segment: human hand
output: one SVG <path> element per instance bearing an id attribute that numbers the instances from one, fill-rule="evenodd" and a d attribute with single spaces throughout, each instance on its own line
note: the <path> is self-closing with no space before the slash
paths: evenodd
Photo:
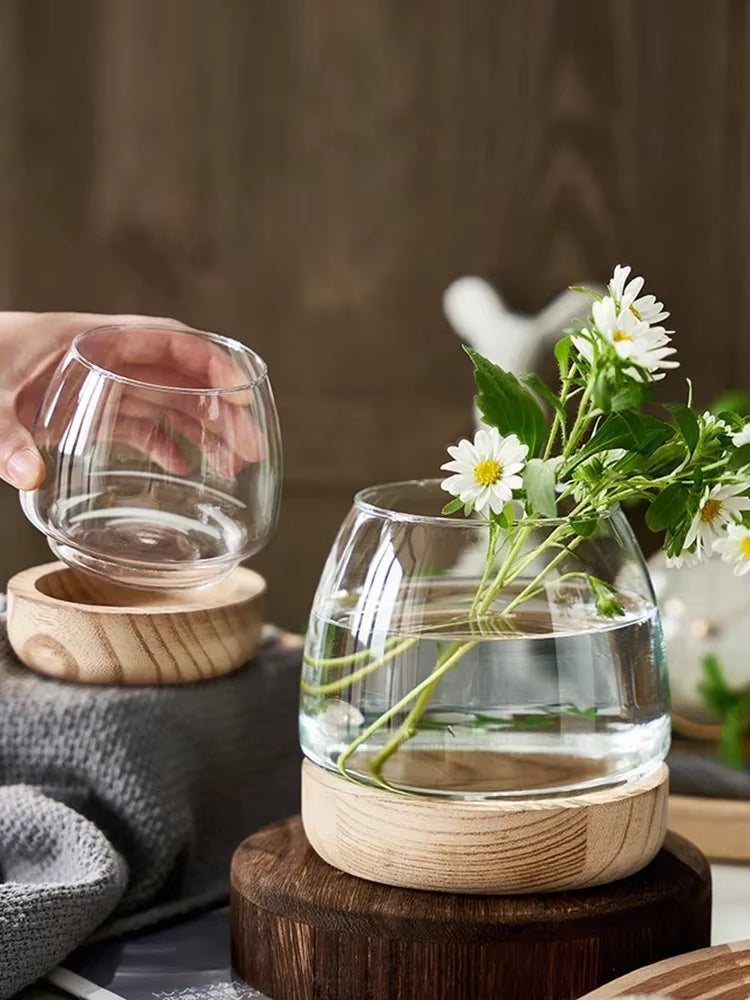
<path id="1" fill-rule="evenodd" d="M 30 432 L 32 421 L 55 369 L 75 337 L 81 332 L 99 326 L 180 325 L 168 320 L 132 315 L 111 316 L 82 313 L 52 313 L 0 312 L 0 478 L 21 490 L 36 489 L 44 478 L 44 465 Z M 111 428 L 112 438 L 145 450 L 167 470 L 179 473 L 187 470 L 188 462 L 171 431 L 210 454 L 225 473 L 232 474 L 242 462 L 257 459 L 255 436 L 231 406 L 222 405 L 215 418 L 215 427 L 207 429 L 205 415 L 194 412 L 202 397 L 189 397 L 168 409 L 154 408 L 154 394 L 140 393 L 135 387 L 123 401 L 122 412 L 117 424 Z M 183 338 L 155 337 L 144 331 L 142 336 L 129 334 L 113 357 L 118 373 L 143 382 L 171 386 L 188 384 L 185 379 L 224 378 L 229 385 L 236 384 L 239 374 L 213 345 L 191 343 L 190 357 L 185 356 Z M 217 383 L 194 381 L 197 386 Z"/>

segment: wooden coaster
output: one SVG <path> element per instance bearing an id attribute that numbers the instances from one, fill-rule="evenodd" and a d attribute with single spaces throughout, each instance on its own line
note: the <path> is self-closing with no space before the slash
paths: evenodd
<path id="1" fill-rule="evenodd" d="M 708 945 L 710 938 L 711 882 L 707 860 L 690 843 L 670 833 L 657 857 L 641 872 L 614 884 L 584 891 L 514 897 L 445 894 L 394 888 L 354 878 L 326 864 L 308 844 L 298 817 L 264 829 L 246 840 L 234 854 L 231 872 L 231 923 L 234 966 L 250 985 L 277 1000 L 474 1000 L 568 1000 L 645 964 Z M 466 847 L 479 867 L 483 852 Z"/>
<path id="2" fill-rule="evenodd" d="M 664 764 L 640 780 L 576 796 L 526 800 L 474 800 L 407 796 L 351 781 L 306 760 L 302 768 L 302 818 L 306 835 L 318 854 L 333 866 L 360 878 L 408 888 L 467 893 L 517 893 L 557 891 L 595 886 L 625 877 L 645 866 L 657 853 L 666 833 L 668 794 L 668 771 Z"/>
<path id="3" fill-rule="evenodd" d="M 585 996 L 580 1000 L 613 1000 L 634 995 L 664 997 L 670 1000 L 748 1000 L 750 996 L 750 940 L 707 948 L 654 964 L 627 975 Z"/>
<path id="4" fill-rule="evenodd" d="M 18 658 L 30 668 L 59 679 L 98 684 L 172 684 L 198 681 L 226 674 L 246 663 L 257 652 L 263 620 L 265 585 L 262 576 L 240 567 L 214 587 L 199 590 L 149 591 L 131 589 L 80 574 L 59 561 L 22 571 L 8 582 L 8 638 Z"/>

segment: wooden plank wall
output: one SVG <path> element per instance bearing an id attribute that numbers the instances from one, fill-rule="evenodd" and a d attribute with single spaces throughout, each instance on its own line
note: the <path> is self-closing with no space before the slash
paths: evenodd
<path id="1" fill-rule="evenodd" d="M 175 317 L 242 338 L 267 357 L 280 407 L 287 457 L 284 510 L 278 536 L 257 564 L 271 578 L 274 616 L 289 627 L 302 628 L 323 558 L 354 490 L 373 481 L 434 474 L 446 443 L 470 428 L 470 374 L 440 310 L 441 292 L 462 272 L 488 275 L 517 309 L 538 310 L 557 290 L 574 281 L 604 278 L 615 261 L 633 262 L 672 308 L 684 370 L 699 378 L 702 400 L 730 385 L 750 382 L 748 323 L 748 0 L 124 0 L 0 0 L 0 294 L 5 308 L 135 311 Z M 44 557 L 44 546 L 24 522 L 9 488 L 0 495 L 1 577 Z"/>

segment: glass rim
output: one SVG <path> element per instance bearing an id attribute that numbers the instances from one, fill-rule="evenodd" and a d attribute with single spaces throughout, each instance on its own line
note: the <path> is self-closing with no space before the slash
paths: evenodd
<path id="1" fill-rule="evenodd" d="M 454 515 L 436 514 L 431 515 L 415 514 L 386 507 L 373 502 L 372 495 L 381 490 L 411 487 L 423 489 L 429 487 L 439 488 L 443 478 L 426 478 L 394 481 L 372 485 L 359 491 L 354 495 L 353 504 L 355 508 L 385 520 L 417 524 L 431 524 L 449 526 L 453 528 L 488 528 L 490 521 L 486 519 L 459 518 Z M 532 525 L 536 527 L 558 527 L 570 521 L 570 516 L 552 517 L 524 517 L 513 520 L 512 525 Z M 610 507 L 583 517 L 594 517 L 598 520 L 609 521 L 621 512 L 621 505 L 617 503 Z M 452 495 L 444 491 L 448 504 Z"/>
<path id="2" fill-rule="evenodd" d="M 103 324 L 83 330 L 76 335 L 70 345 L 69 352 L 80 364 L 99 375 L 109 380 L 147 390 L 184 394 L 224 396 L 233 393 L 252 390 L 268 377 L 268 366 L 259 354 L 236 339 L 211 332 L 175 324 L 123 323 L 121 324 Z M 230 348 L 250 357 L 258 368 L 258 375 L 251 381 L 234 386 L 202 388 L 195 386 L 186 387 L 165 385 L 120 375 L 92 361 L 81 351 L 81 343 L 90 335 L 103 331 L 138 330 L 183 333 Z"/>

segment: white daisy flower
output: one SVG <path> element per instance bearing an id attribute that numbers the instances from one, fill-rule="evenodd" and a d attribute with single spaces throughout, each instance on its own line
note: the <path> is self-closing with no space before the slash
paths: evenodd
<path id="1" fill-rule="evenodd" d="M 494 426 L 477 430 L 473 442 L 465 438 L 447 449 L 452 460 L 442 465 L 441 469 L 455 473 L 441 482 L 441 487 L 465 503 L 471 502 L 479 513 L 493 512 L 498 514 L 510 500 L 514 489 L 520 489 L 523 485 L 521 475 L 529 449 L 514 433 L 504 437 Z"/>
<path id="2" fill-rule="evenodd" d="M 670 314 L 662 309 L 664 304 L 651 295 L 639 296 L 644 284 L 644 279 L 639 276 L 627 281 L 632 269 L 628 266 L 616 265 L 613 275 L 608 287 L 610 295 L 615 301 L 618 311 L 629 310 L 637 320 L 653 325 L 666 319 Z"/>
<path id="3" fill-rule="evenodd" d="M 668 358 L 676 351 L 670 344 L 669 334 L 661 327 L 650 327 L 648 323 L 638 320 L 630 309 L 618 312 L 614 298 L 608 296 L 593 304 L 592 311 L 596 331 L 584 331 L 589 337 L 574 337 L 574 344 L 587 360 L 591 361 L 593 357 L 593 346 L 590 338 L 598 334 L 613 347 L 619 358 L 630 361 L 649 372 L 653 380 L 661 379 L 665 374 L 659 370 L 679 367 L 679 363 Z M 641 372 L 634 368 L 628 371 L 635 378 L 641 380 Z"/>
<path id="4" fill-rule="evenodd" d="M 732 442 L 738 448 L 750 443 L 750 422 L 747 422 L 743 428 L 732 436 Z"/>
<path id="5" fill-rule="evenodd" d="M 740 576 L 750 572 L 750 529 L 741 524 L 730 524 L 724 535 L 713 543 L 714 551 L 720 553 L 724 562 L 735 563 L 733 574 Z"/>
<path id="6" fill-rule="evenodd" d="M 741 483 L 707 488 L 700 503 L 699 508 L 691 524 L 685 539 L 684 549 L 688 549 L 695 545 L 695 553 L 700 557 L 711 550 L 713 543 L 722 536 L 725 528 L 734 521 L 741 512 L 750 509 L 750 497 L 741 495 L 749 486 Z"/>

